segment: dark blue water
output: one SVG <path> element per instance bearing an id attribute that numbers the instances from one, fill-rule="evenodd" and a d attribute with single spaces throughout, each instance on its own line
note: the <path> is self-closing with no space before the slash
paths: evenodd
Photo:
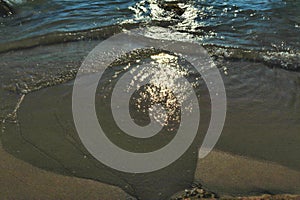
<path id="1" fill-rule="evenodd" d="M 66 33 L 75 32 L 122 24 L 133 24 L 144 23 L 146 26 L 157 25 L 170 28 L 175 30 L 189 33 L 197 40 L 204 43 L 246 48 L 271 49 L 299 49 L 300 43 L 299 32 L 300 34 L 300 5 L 299 1 L 287 0 L 257 0 L 253 1 L 243 0 L 200 0 L 178 1 L 178 6 L 185 11 L 182 15 L 178 15 L 172 11 L 167 11 L 159 6 L 160 0 L 121 0 L 89 1 L 85 0 L 75 1 L 51 0 L 17 1 L 11 0 L 16 10 L 17 14 L 0 20 L 0 36 L 1 46 L 13 41 L 51 34 Z M 47 40 L 46 36 L 43 40 Z"/>

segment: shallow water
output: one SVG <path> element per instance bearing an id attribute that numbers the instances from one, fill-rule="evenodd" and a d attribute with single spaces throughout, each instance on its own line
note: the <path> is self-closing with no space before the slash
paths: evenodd
<path id="1" fill-rule="evenodd" d="M 149 27 L 143 35 L 153 38 L 201 42 L 214 59 L 222 75 L 227 93 L 228 109 L 225 127 L 215 149 L 281 165 L 300 172 L 299 148 L 300 138 L 299 132 L 300 112 L 300 76 L 299 72 L 300 60 L 299 48 L 300 42 L 299 37 L 300 29 L 299 2 L 275 0 L 240 1 L 236 0 L 220 1 L 186 1 L 178 5 L 186 11 L 180 16 L 172 11 L 165 12 L 155 0 L 133 1 L 122 0 L 114 1 L 98 1 L 92 3 L 85 1 L 51 1 L 37 0 L 25 2 L 12 2 L 18 14 L 0 20 L 0 55 L 1 59 L 0 76 L 1 83 L 0 96 L 0 118 L 3 125 L 1 140 L 5 149 L 13 155 L 43 169 L 70 176 L 75 176 L 92 179 L 119 186 L 127 192 L 143 199 L 165 199 L 177 191 L 186 187 L 193 181 L 197 160 L 197 151 L 204 135 L 199 138 L 182 158 L 168 168 L 152 174 L 131 175 L 111 170 L 91 157 L 82 146 L 76 133 L 71 112 L 71 95 L 73 80 L 81 63 L 87 54 L 100 42 L 115 33 L 140 26 Z M 117 129 L 111 132 L 111 140 L 128 149 L 145 151 L 164 144 L 172 139 L 173 135 L 163 135 L 164 139 L 154 143 L 150 141 L 140 142 L 134 139 L 120 136 Z M 207 91 L 201 88 L 201 117 L 202 130 L 206 128 L 210 112 Z M 22 94 L 26 94 L 16 116 L 8 114 L 13 112 Z M 109 129 L 115 125 L 108 116 L 103 118 Z M 253 188 L 246 188 L 242 194 L 249 194 Z M 107 75 L 113 75 L 120 67 L 113 69 Z M 100 111 L 107 102 L 98 105 Z M 285 192 L 293 192 L 292 188 L 285 188 Z M 99 91 L 99 97 L 107 91 Z M 140 60 L 135 54 L 133 61 Z"/>

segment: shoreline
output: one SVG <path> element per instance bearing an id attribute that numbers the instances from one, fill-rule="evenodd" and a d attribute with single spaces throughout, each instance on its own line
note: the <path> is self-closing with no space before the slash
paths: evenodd
<path id="1" fill-rule="evenodd" d="M 172 196 L 172 200 L 188 200 L 211 199 L 216 196 L 217 199 L 228 200 L 283 200 L 287 199 L 296 200 L 300 200 L 300 183 L 296 180 L 300 180 L 300 172 L 283 166 L 279 164 L 267 161 L 258 160 L 215 150 L 202 160 L 198 160 L 197 167 L 195 174 L 195 180 L 202 180 L 199 181 L 202 185 L 189 188 Z M 282 192 L 274 192 L 274 190 L 282 190 Z M 285 187 L 286 192 L 282 187 Z M 220 163 L 224 163 L 221 166 Z M 233 191 L 231 193 L 227 191 Z"/>
<path id="2" fill-rule="evenodd" d="M 87 200 L 185 200 L 214 199 L 235 200 L 300 199 L 300 134 L 300 72 L 300 41 L 298 37 L 300 22 L 297 17 L 300 9 L 300 1 L 263 1 L 256 4 L 246 1 L 231 2 L 213 1 L 147 0 L 96 1 L 91 4 L 79 1 L 52 1 L 0 0 L 0 53 L 1 57 L 0 120 L 0 199 Z M 112 104 L 113 90 L 125 72 L 142 70 L 127 81 L 131 86 L 124 85 L 127 89 L 145 79 L 143 64 L 155 66 L 152 70 L 158 69 L 166 72 L 165 66 L 160 63 L 172 66 L 185 77 L 194 88 L 201 111 L 198 133 L 181 157 L 157 171 L 146 173 L 119 171 L 92 156 L 81 140 L 73 110 L 73 85 L 79 69 L 93 49 L 102 43 L 106 60 L 116 55 L 115 48 L 105 48 L 110 38 L 122 32 L 136 35 L 139 40 L 117 40 L 109 45 L 129 45 L 135 50 L 116 59 L 107 67 L 93 59 L 91 70 L 83 70 L 88 75 L 98 71 L 98 67 L 106 67 L 104 75 L 98 82 L 99 86 L 91 102 L 87 101 L 86 106 L 96 111 L 94 117 L 113 144 L 133 153 L 152 152 L 169 143 L 174 137 L 176 129 L 180 130 L 180 124 L 173 127 L 172 113 L 178 122 L 187 121 L 192 124 L 198 120 L 181 120 L 179 105 L 181 99 L 189 99 L 191 93 L 181 83 L 174 88 L 183 88 L 181 96 L 174 95 L 172 82 L 178 82 L 177 78 L 165 77 L 161 80 L 153 79 L 155 102 L 173 108 L 165 127 L 157 137 L 139 139 L 127 134 L 115 120 Z M 202 160 L 198 156 L 198 147 L 206 146 L 202 136 L 214 122 L 214 110 L 220 110 L 220 103 L 214 104 L 213 96 L 221 96 L 219 91 L 210 89 L 215 87 L 214 81 L 206 81 L 204 66 L 196 72 L 183 54 L 158 48 L 152 49 L 152 45 L 144 45 L 143 36 L 168 46 L 169 41 L 197 43 L 203 47 L 218 69 L 226 91 L 226 98 L 217 98 L 226 104 L 226 119 L 214 150 Z M 151 116 L 152 97 L 148 102 L 148 95 L 138 94 L 143 87 L 139 87 L 128 104 L 131 117 L 137 125 L 147 125 Z M 104 151 L 109 159 L 117 162 L 122 169 L 126 169 L 125 162 L 137 168 L 145 160 L 121 159 L 104 145 L 100 144 L 104 148 L 99 151 L 100 158 Z M 177 148 L 171 149 L 169 156 L 163 152 L 147 166 L 155 165 L 181 149 L 179 143 Z M 88 127 L 83 131 L 88 135 L 90 121 L 87 114 L 82 123 Z M 170 56 L 157 54 L 162 59 L 152 59 L 152 55 L 162 52 Z M 167 86 L 168 94 L 162 94 L 161 86 Z M 182 145 L 189 138 L 182 135 Z M 91 143 L 96 144 L 97 139 L 90 137 Z M 191 49 L 195 62 L 199 60 Z M 136 96 L 145 96 L 141 102 Z M 116 97 L 123 99 L 123 93 Z M 188 133 L 189 129 L 185 129 L 184 134 Z"/>
<path id="3" fill-rule="evenodd" d="M 50 199 L 48 200 L 57 199 L 94 199 L 101 198 L 101 200 L 130 199 L 134 199 L 117 187 L 91 180 L 60 175 L 40 169 L 13 157 L 13 156 L 4 151 L 0 144 L 0 155 L 6 165 L 1 164 L 0 169 L 0 179 L 1 185 L 6 186 L 0 188 L 0 198 L 3 199 Z M 300 172 L 295 171 L 272 163 L 265 162 L 244 158 L 240 156 L 232 155 L 223 152 L 213 151 L 208 157 L 202 160 L 198 161 L 197 169 L 195 175 L 195 179 L 201 180 L 201 184 L 210 191 L 216 192 L 220 199 L 228 200 L 231 199 L 243 199 L 247 200 L 260 199 L 300 199 L 300 196 L 295 193 L 291 194 L 285 193 L 273 195 L 267 194 L 250 194 L 246 195 L 226 194 L 222 194 L 218 193 L 220 187 L 224 181 L 219 182 L 219 187 L 213 187 L 212 184 L 217 184 L 216 177 L 225 172 L 229 172 L 230 168 L 239 163 L 241 170 L 236 172 L 236 177 L 240 177 L 240 173 L 247 169 L 250 172 L 254 168 L 259 171 L 255 176 L 249 172 L 248 180 L 262 176 L 257 166 L 269 168 L 269 172 L 273 173 L 276 171 L 280 174 L 286 174 L 286 182 L 293 182 L 288 176 L 296 176 L 295 179 L 300 178 Z M 211 173 L 216 167 L 216 162 L 222 163 L 225 158 L 227 164 L 220 165 L 224 170 L 219 170 L 219 174 Z M 227 187 L 232 187 L 232 180 L 227 179 L 232 173 L 226 173 L 227 177 L 222 178 L 228 183 Z M 184 199 L 191 200 L 200 198 L 192 197 Z M 300 183 L 294 187 L 299 187 Z M 210 169 L 207 169 L 209 164 Z M 280 176 L 274 179 L 281 178 Z M 281 183 L 283 185 L 288 183 Z M 239 185 L 243 185 L 241 182 Z"/>
<path id="4" fill-rule="evenodd" d="M 13 200 L 29 199 L 33 200 L 38 199 L 48 200 L 67 199 L 79 200 L 84 199 L 91 200 L 101 198 L 101 200 L 125 199 L 129 196 L 118 187 L 109 185 L 91 180 L 74 177 L 64 176 L 40 169 L 29 164 L 14 157 L 1 148 L 3 147 L 0 140 L 0 156 L 2 160 L 0 167 L 0 199 L 15 199 Z"/>
<path id="5" fill-rule="evenodd" d="M 276 72 L 271 70 L 261 63 L 234 61 L 228 63 L 224 61 L 224 65 L 228 67 L 230 76 L 223 75 L 229 90 L 230 116 L 228 126 L 219 143 L 219 147 L 226 151 L 231 149 L 252 157 L 246 157 L 215 150 L 207 157 L 198 161 L 195 179 L 200 181 L 208 191 L 212 191 L 222 197 L 231 196 L 235 198 L 242 196 L 254 196 L 264 194 L 300 194 L 300 169 L 293 170 L 290 166 L 297 166 L 297 143 L 296 139 L 297 135 L 298 125 L 286 117 L 278 118 L 282 113 L 283 106 L 265 104 L 266 99 L 273 99 L 273 96 L 263 95 L 269 93 L 265 92 L 256 93 L 251 90 L 256 87 L 268 92 L 268 88 L 260 87 L 264 83 L 250 78 L 255 75 L 264 77 L 264 80 L 275 77 L 278 85 L 285 82 L 285 77 L 291 76 L 295 81 L 299 77 L 286 71 L 280 70 L 283 79 L 278 80 Z M 23 195 L 31 195 L 28 199 L 69 199 L 79 199 L 88 191 L 91 196 L 84 199 L 96 199 L 100 194 L 101 199 L 115 199 L 115 194 L 117 199 L 127 199 L 126 194 L 119 188 L 98 182 L 88 180 L 88 184 L 93 185 L 96 191 L 92 191 L 87 187 L 83 186 L 87 179 L 62 176 L 55 173 L 42 170 L 40 176 L 35 175 L 41 170 L 15 158 L 3 151 L 9 161 L 4 161 L 0 168 L 4 169 L 0 176 L 3 185 L 8 185 L 0 190 L 0 195 L 21 195 L 19 196 L 7 196 L 3 198 L 16 199 L 23 199 Z M 70 105 L 71 83 L 69 82 L 52 87 L 48 87 L 35 92 L 26 91 L 27 95 L 24 102 L 20 108 L 23 108 L 21 119 L 26 126 L 27 136 L 40 137 L 39 133 L 44 133 L 47 137 L 35 141 L 43 147 L 43 142 L 47 142 L 48 135 L 44 132 L 45 127 L 49 128 L 48 133 L 60 131 L 64 134 L 64 130 L 70 128 L 67 123 L 71 115 L 65 113 L 71 109 L 65 105 Z M 21 147 L 23 140 L 17 143 L 13 130 L 3 133 L 3 137 L 11 137 L 3 140 L 4 146 L 11 148 L 17 157 L 26 151 L 25 147 Z M 61 126 L 57 119 L 49 115 L 50 111 L 58 113 L 67 126 Z M 28 113 L 38 112 L 35 118 L 38 122 L 33 123 L 26 117 Z M 16 106 L 12 108 L 12 117 L 14 118 L 20 104 L 17 99 Z M 6 174 L 7 171 L 13 176 L 21 176 L 21 180 L 11 179 Z M 272 140 L 271 130 L 279 132 L 276 140 Z M 281 161 L 280 164 L 263 160 L 256 160 L 260 158 L 269 158 L 274 161 Z M 19 162 L 20 167 L 7 169 L 6 163 L 12 166 Z M 230 78 L 235 76 L 248 81 L 240 82 Z M 52 182 L 56 183 L 51 188 L 52 194 L 48 191 L 47 186 Z M 58 129 L 46 126 L 44 122 L 58 126 Z M 265 123 L 264 127 L 259 129 L 255 128 L 258 123 Z M 249 139 L 259 138 L 243 144 L 247 135 Z M 66 186 L 66 182 L 69 184 L 75 180 L 79 182 L 74 185 Z M 57 165 L 45 165 L 50 171 Z M 34 163 L 44 163 L 37 156 Z M 33 154 L 27 154 L 26 159 L 32 160 Z M 290 85 L 296 90 L 291 90 L 291 94 L 298 91 L 296 86 Z M 285 95 L 284 103 L 295 96 L 291 95 L 288 99 Z M 242 89 L 235 93 L 237 83 Z M 250 115 L 247 109 L 249 105 L 253 108 Z M 16 188 L 15 183 L 21 187 L 27 186 L 21 190 Z M 24 168 L 30 175 L 21 174 Z M 35 130 L 39 122 L 43 122 L 39 129 Z M 253 107 L 252 98 L 256 98 L 254 104 L 258 107 Z M 249 66 L 245 69 L 240 69 L 239 66 Z M 53 107 L 53 102 L 57 102 L 57 108 Z M 294 114 L 292 119 L 297 119 L 298 115 Z M 288 110 L 284 110 L 287 114 L 293 113 Z M 49 49 L 55 50 L 57 46 L 53 46 Z M 278 89 L 274 96 L 281 93 Z M 277 149 L 276 153 L 268 150 Z M 278 152 L 284 148 L 285 153 Z M 283 122 L 287 122 L 285 126 L 281 126 Z M 51 149 L 47 149 L 51 153 L 55 153 Z M 192 181 L 193 173 L 191 173 L 190 181 Z M 57 187 L 64 187 L 63 191 Z M 38 47 L 35 53 L 39 54 Z M 155 194 L 160 192 L 154 189 Z M 268 114 L 268 118 L 262 117 Z M 179 177 L 176 174 L 170 176 Z M 82 189 L 77 191 L 78 186 Z M 284 133 L 295 133 L 288 135 Z M 195 165 L 197 159 L 195 154 Z M 113 176 L 105 174 L 110 178 Z M 185 185 L 179 188 L 184 189 Z M 12 58 L 13 54 L 7 58 Z M 166 195 L 169 197 L 173 193 Z M 271 114 L 270 111 L 275 109 Z M 264 154 L 267 150 L 268 154 Z M 82 176 L 88 178 L 93 177 Z M 22 179 L 26 179 L 25 183 Z"/>

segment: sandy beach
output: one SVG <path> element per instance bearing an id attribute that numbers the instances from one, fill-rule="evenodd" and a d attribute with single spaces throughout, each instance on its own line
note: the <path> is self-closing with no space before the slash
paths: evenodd
<path id="1" fill-rule="evenodd" d="M 253 193 L 253 195 L 260 195 L 266 193 L 270 190 L 276 190 L 280 193 L 291 194 L 300 194 L 300 172 L 292 170 L 282 166 L 271 163 L 248 159 L 243 157 L 215 151 L 203 160 L 199 160 L 194 180 L 198 180 L 205 188 L 218 194 L 224 199 L 231 199 L 243 196 L 246 193 Z M 0 148 L 0 156 L 2 160 L 0 167 L 0 199 L 32 199 L 56 200 L 59 199 L 80 199 L 93 200 L 97 199 L 106 200 L 126 200 L 130 196 L 117 187 L 90 180 L 72 177 L 63 176 L 40 169 L 13 157 Z M 272 198 L 266 196 L 262 199 L 281 199 L 284 196 L 276 196 Z M 296 196 L 285 196 L 285 199 L 297 199 Z M 263 197 L 253 197 L 250 199 L 260 199 Z"/>
<path id="2" fill-rule="evenodd" d="M 0 0 L 0 200 L 131 200 L 135 199 L 144 200 L 192 200 L 217 197 L 221 199 L 300 199 L 300 145 L 300 42 L 299 38 L 300 18 L 300 2 L 289 0 L 259 0 L 255 1 L 235 0 L 201 0 L 197 1 L 167 0 L 111 0 L 91 1 L 83 0 L 73 1 L 51 0 Z M 214 149 L 207 157 L 199 160 L 198 151 L 203 146 Z M 78 73 L 82 80 L 87 79 L 86 87 L 76 90 Z M 100 75 L 97 84 L 88 78 Z M 159 129 L 152 129 L 151 122 L 161 125 Z M 86 145 L 93 145 L 97 156 Z M 118 33 L 123 33 L 120 39 L 115 40 Z M 155 44 L 144 42 L 150 38 Z M 134 33 L 140 39 L 132 40 Z M 95 47 L 100 53 L 93 54 Z M 166 51 L 165 46 L 173 47 Z M 81 69 L 86 64 L 90 67 Z"/>
<path id="3" fill-rule="evenodd" d="M 0 167 L 0 199 L 7 200 L 19 200 L 23 199 L 38 200 L 38 199 L 49 200 L 69 199 L 80 200 L 84 199 L 91 200 L 99 199 L 104 200 L 125 200 L 128 195 L 119 188 L 98 182 L 90 180 L 64 176 L 42 170 L 20 160 L 13 157 L 4 151 L 1 146 L 0 151 L 1 162 Z"/>

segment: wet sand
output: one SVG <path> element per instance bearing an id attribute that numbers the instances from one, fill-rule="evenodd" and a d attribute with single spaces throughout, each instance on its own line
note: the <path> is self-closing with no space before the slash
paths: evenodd
<path id="1" fill-rule="evenodd" d="M 246 196 L 242 193 L 252 193 L 252 195 L 259 195 L 264 193 L 268 193 L 268 190 L 276 190 L 280 193 L 288 193 L 295 194 L 300 193 L 300 172 L 276 164 L 259 161 L 216 151 L 210 154 L 205 159 L 199 160 L 195 176 L 195 180 L 201 180 L 203 187 L 220 194 L 223 199 L 232 199 L 232 196 Z M 58 199 L 81 199 L 92 200 L 97 199 L 106 200 L 122 200 L 128 198 L 127 194 L 117 187 L 90 180 L 64 176 L 39 169 L 31 165 L 13 157 L 0 148 L 0 156 L 2 160 L 0 167 L 0 199 L 47 199 L 51 200 Z M 265 196 L 266 200 L 270 196 Z M 277 198 L 281 199 L 282 195 Z"/>
<path id="2" fill-rule="evenodd" d="M 210 190 L 223 195 L 245 196 L 249 195 L 272 194 L 300 194 L 300 172 L 275 163 L 257 160 L 231 154 L 214 151 L 204 159 L 199 161 L 195 175 L 195 179 L 201 180 L 201 183 Z"/>
<path id="3" fill-rule="evenodd" d="M 0 167 L 0 199 L 15 199 L 13 200 L 29 199 L 33 200 L 38 199 L 48 200 L 69 199 L 79 200 L 83 199 L 92 200 L 98 199 L 105 200 L 125 200 L 128 195 L 117 187 L 90 180 L 64 176 L 42 170 L 20 160 L 15 158 L 6 152 L 0 146 L 0 156 L 1 160 Z"/>

